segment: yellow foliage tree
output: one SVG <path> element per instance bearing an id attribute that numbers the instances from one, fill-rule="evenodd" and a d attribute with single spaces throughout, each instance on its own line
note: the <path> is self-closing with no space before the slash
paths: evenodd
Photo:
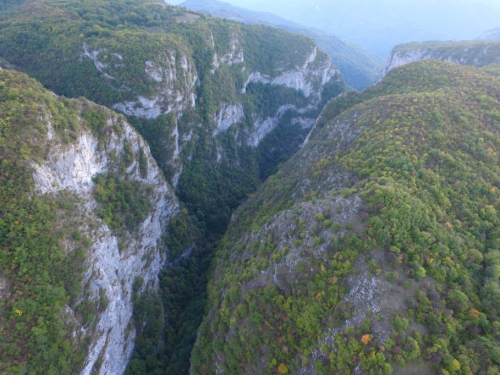
<path id="1" fill-rule="evenodd" d="M 286 365 L 282 363 L 278 366 L 278 372 L 281 374 L 286 374 L 288 373 L 288 369 Z"/>
<path id="2" fill-rule="evenodd" d="M 371 338 L 369 334 L 365 334 L 366 335 L 363 335 L 361 340 L 365 346 L 366 345 L 371 341 Z"/>

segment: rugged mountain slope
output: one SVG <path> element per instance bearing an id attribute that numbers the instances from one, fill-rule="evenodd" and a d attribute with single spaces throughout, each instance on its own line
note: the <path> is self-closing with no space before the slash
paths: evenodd
<path id="1" fill-rule="evenodd" d="M 158 289 L 158 274 L 166 256 L 164 238 L 169 220 L 178 210 L 179 205 L 172 189 L 165 181 L 145 142 L 120 115 L 83 99 L 71 100 L 58 97 L 47 91 L 37 82 L 18 72 L 0 70 L 0 291 L 0 329 L 2 336 L 0 347 L 0 373 L 76 374 L 81 370 L 84 375 L 98 370 L 102 374 L 122 374 L 132 354 L 135 331 L 132 319 L 133 299 L 146 292 L 154 294 Z"/>
<path id="2" fill-rule="evenodd" d="M 470 65 L 480 67 L 496 64 L 500 64 L 500 42 L 492 41 L 463 41 L 461 42 L 433 42 L 411 43 L 396 46 L 392 51 L 388 58 L 380 79 L 393 69 L 408 63 L 422 60 L 433 59 L 441 60 L 463 65 Z"/>
<path id="3" fill-rule="evenodd" d="M 500 367 L 499 209 L 500 69 L 491 67 L 481 69 L 434 61 L 425 61 L 407 65 L 390 73 L 380 84 L 359 94 L 348 94 L 330 102 L 302 150 L 289 160 L 256 194 L 237 210 L 217 255 L 209 291 L 209 312 L 200 328 L 197 342 L 192 355 L 191 374 L 305 374 L 391 374 L 446 374 L 497 373 Z"/>
<path id="4" fill-rule="evenodd" d="M 305 35 L 314 38 L 321 49 L 329 54 L 334 64 L 338 66 L 347 85 L 357 90 L 361 90 L 375 82 L 380 71 L 383 67 L 383 62 L 376 54 L 357 44 L 342 39 L 332 34 L 324 33 L 284 19 L 269 13 L 257 12 L 234 6 L 224 2 L 213 0 L 208 1 L 204 0 L 188 0 L 180 4 L 189 9 L 200 11 L 215 16 L 249 24 L 262 24 L 281 28 L 291 32 Z"/>
<path id="5" fill-rule="evenodd" d="M 304 113 L 318 105 L 325 83 L 340 84 L 338 72 L 330 63 L 328 57 L 317 49 L 312 40 L 262 27 L 246 27 L 242 25 L 202 19 L 197 15 L 154 2 L 103 3 L 51 0 L 47 1 L 35 1 L 2 16 L 1 56 L 27 72 L 58 93 L 73 97 L 82 95 L 131 116 L 149 119 L 172 113 L 177 119 L 199 106 L 203 115 L 179 126 L 175 120 L 169 142 L 175 152 L 169 161 L 174 169 L 173 174 L 178 174 L 175 161 L 186 144 L 198 137 L 195 124 L 205 122 L 204 130 L 217 134 L 226 130 L 233 124 L 249 123 L 248 129 L 239 129 L 244 142 L 256 146 L 285 112 L 285 108 L 293 110 L 295 121 L 310 124 L 312 116 Z M 278 84 L 285 92 L 277 97 L 271 108 L 258 108 L 264 104 L 255 97 L 246 99 L 249 85 L 253 94 L 259 96 L 275 89 Z M 302 102 L 286 100 L 287 88 L 292 93 L 304 95 Z"/>

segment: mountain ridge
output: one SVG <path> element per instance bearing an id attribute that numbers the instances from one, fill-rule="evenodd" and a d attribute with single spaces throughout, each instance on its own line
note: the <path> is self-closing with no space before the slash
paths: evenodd
<path id="1" fill-rule="evenodd" d="M 399 45 L 394 47 L 389 56 L 385 67 L 380 76 L 379 81 L 392 70 L 408 63 L 430 59 L 434 59 L 451 62 L 462 65 L 468 65 L 480 67 L 500 64 L 500 43 L 493 40 L 487 41 L 482 41 L 475 40 L 471 41 L 451 42 L 418 42 Z"/>
<path id="2" fill-rule="evenodd" d="M 292 1 L 275 1 L 268 3 L 262 0 L 241 0 L 233 2 L 254 10 L 266 10 L 285 18 L 312 27 L 321 29 L 365 46 L 374 51 L 382 58 L 386 58 L 393 46 L 403 43 L 414 41 L 439 40 L 462 40 L 473 39 L 486 29 L 498 26 L 498 20 L 500 16 L 500 7 L 497 1 L 469 0 L 455 2 L 451 1 L 435 0 L 422 2 L 414 0 L 408 1 L 385 0 L 375 1 L 360 0 L 348 2 L 319 0 L 315 1 L 306 1 L 302 0 Z"/>
<path id="3" fill-rule="evenodd" d="M 239 22 L 251 24 L 263 24 L 284 29 L 290 32 L 306 35 L 315 39 L 319 47 L 329 54 L 334 64 L 338 66 L 347 84 L 355 89 L 360 90 L 375 82 L 378 71 L 382 69 L 382 62 L 374 53 L 359 45 L 342 39 L 334 35 L 325 33 L 281 18 L 269 13 L 265 13 L 252 11 L 214 0 L 187 0 L 180 4 L 180 5 L 193 10 L 198 11 Z"/>

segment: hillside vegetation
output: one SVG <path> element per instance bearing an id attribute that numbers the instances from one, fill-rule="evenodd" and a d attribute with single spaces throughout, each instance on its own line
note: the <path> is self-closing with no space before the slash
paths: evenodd
<path id="1" fill-rule="evenodd" d="M 48 152 L 46 143 L 47 129 L 40 117 L 41 105 L 45 107 L 53 117 L 54 130 L 58 136 L 69 141 L 78 127 L 76 119 L 76 103 L 55 99 L 36 82 L 21 74 L 0 70 L 0 244 L 0 330 L 2 337 L 0 344 L 0 373 L 21 373 L 43 368 L 50 374 L 74 372 L 82 364 L 85 354 L 83 345 L 75 343 L 66 324 L 65 304 L 75 300 L 80 290 L 82 263 L 85 256 L 84 245 L 85 239 L 69 225 L 59 226 L 58 215 L 67 215 L 73 204 L 71 197 L 62 197 L 58 200 L 47 197 L 33 197 L 35 188 L 31 174 L 33 170 L 30 164 L 44 158 Z M 73 242 L 78 237 L 76 251 L 66 255 L 61 237 Z M 58 273 L 48 273 L 53 268 L 58 269 Z"/>
<path id="2" fill-rule="evenodd" d="M 351 93 L 329 103 L 306 145 L 273 176 L 236 213 L 217 255 L 209 291 L 209 311 L 200 328 L 190 367 L 193 374 L 226 373 L 230 374 L 349 373 L 388 374 L 392 373 L 495 374 L 500 371 L 500 245 L 497 232 L 500 221 L 500 170 L 498 166 L 500 151 L 500 69 L 492 67 L 481 69 L 433 61 L 426 61 L 406 65 L 390 73 L 381 84 L 360 94 Z"/>

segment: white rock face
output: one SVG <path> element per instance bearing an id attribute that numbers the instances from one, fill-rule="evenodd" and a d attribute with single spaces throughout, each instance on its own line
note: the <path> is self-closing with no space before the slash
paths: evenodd
<path id="1" fill-rule="evenodd" d="M 239 41 L 236 39 L 231 39 L 230 50 L 229 52 L 224 55 L 220 58 L 220 63 L 223 64 L 230 66 L 234 64 L 240 64 L 244 62 L 244 54 Z"/>
<path id="2" fill-rule="evenodd" d="M 215 51 L 215 44 L 214 39 L 211 33 L 211 43 L 214 50 L 214 55 L 212 63 L 214 68 L 210 70 L 212 74 L 222 65 L 230 66 L 234 64 L 243 64 L 245 60 L 244 59 L 244 53 L 240 41 L 236 38 L 231 38 L 230 43 L 230 50 L 225 54 L 219 58 L 218 54 Z"/>
<path id="3" fill-rule="evenodd" d="M 132 115 L 138 117 L 151 118 L 155 118 L 161 115 L 163 107 L 161 97 L 156 95 L 152 100 L 142 96 L 137 96 L 137 101 L 131 101 L 122 103 L 114 104 L 112 108 L 128 115 Z M 168 108 L 166 113 L 171 112 Z"/>
<path id="4" fill-rule="evenodd" d="M 54 144 L 51 148 L 49 160 L 40 165 L 33 165 L 35 171 L 33 176 L 38 194 L 52 194 L 62 190 L 70 190 L 83 198 L 82 212 L 74 213 L 94 222 L 97 227 L 91 234 L 92 244 L 87 253 L 87 267 L 83 285 L 89 284 L 93 294 L 92 299 L 99 299 L 103 294 L 109 302 L 106 308 L 97 316 L 94 330 L 90 333 L 93 338 L 82 375 L 90 374 L 97 359 L 102 358 L 101 375 L 123 374 L 132 352 L 135 335 L 135 330 L 127 329 L 132 316 L 132 286 L 136 277 L 143 277 L 145 286 L 158 288 L 158 274 L 165 259 L 159 252 L 167 225 L 172 215 L 178 211 L 178 203 L 171 188 L 167 185 L 150 153 L 148 146 L 128 124 L 124 124 L 121 136 L 110 130 L 113 124 L 120 120 L 110 115 L 108 138 L 105 145 L 99 149 L 98 140 L 89 132 L 83 132 L 74 144 L 66 145 Z M 127 140 L 135 154 L 142 148 L 147 159 L 148 171 L 146 177 L 141 177 L 137 159 L 123 172 L 128 179 L 139 181 L 151 187 L 153 192 L 149 196 L 153 208 L 150 214 L 140 226 L 137 235 L 119 239 L 93 212 L 97 205 L 92 195 L 94 186 L 91 178 L 98 174 L 113 171 L 115 162 L 111 156 L 112 152 L 119 157 L 123 150 L 124 140 Z M 125 243 L 119 252 L 118 242 Z M 79 331 L 88 333 L 82 326 Z"/>
<path id="5" fill-rule="evenodd" d="M 89 51 L 89 48 L 86 43 L 83 43 L 83 50 L 82 57 L 86 57 L 93 61 L 94 64 L 96 68 L 99 72 L 103 73 L 103 69 L 107 67 L 107 64 L 103 63 L 98 60 L 98 55 L 101 53 L 106 51 L 106 49 L 105 48 L 94 50 Z"/>
<path id="6" fill-rule="evenodd" d="M 0 301 L 4 301 L 5 300 L 9 297 L 10 293 L 10 286 L 7 278 L 1 277 L 0 275 Z"/>
<path id="7" fill-rule="evenodd" d="M 214 117 L 214 121 L 217 125 L 213 135 L 217 135 L 227 130 L 231 125 L 236 124 L 240 122 L 244 116 L 243 108 L 241 104 L 236 104 L 232 105 L 224 103 L 223 102 L 222 107 L 218 113 Z"/>
<path id="8" fill-rule="evenodd" d="M 259 72 L 254 72 L 250 74 L 242 90 L 244 94 L 249 83 L 256 82 L 268 83 L 272 84 L 281 85 L 297 90 L 301 90 L 307 98 L 312 94 L 319 95 L 313 84 L 319 80 L 320 84 L 323 85 L 332 79 L 338 71 L 331 63 L 329 60 L 325 60 L 320 63 L 318 67 L 313 67 L 317 62 L 318 52 L 316 47 L 314 47 L 313 51 L 307 56 L 304 65 L 293 70 L 287 71 L 273 78 L 267 75 L 264 75 Z"/>
<path id="9" fill-rule="evenodd" d="M 422 50 L 413 50 L 415 51 L 403 52 L 395 52 L 391 53 L 388 59 L 383 71 L 382 71 L 380 80 L 387 75 L 387 73 L 391 70 L 409 63 L 431 58 L 427 55 L 426 51 Z"/>
<path id="10" fill-rule="evenodd" d="M 160 53 L 156 61 L 145 61 L 144 66 L 144 72 L 155 84 L 154 95 L 148 97 L 137 94 L 135 100 L 116 103 L 111 107 L 127 115 L 149 119 L 153 119 L 158 117 L 163 114 L 173 113 L 177 120 L 187 110 L 195 107 L 195 102 L 196 96 L 194 91 L 194 87 L 198 78 L 194 64 L 188 59 L 187 55 L 175 50 L 171 50 Z M 178 136 L 175 136 L 174 155 L 171 162 L 176 171 L 171 182 L 175 185 L 178 181 L 182 170 L 182 166 L 179 160 L 179 154 L 180 148 L 178 140 Z M 124 65 L 128 64 L 124 58 L 120 55 Z M 90 54 L 88 58 L 97 56 L 94 52 L 94 55 Z M 125 89 L 133 91 L 130 87 Z"/>
<path id="11" fill-rule="evenodd" d="M 286 111 L 290 109 L 296 109 L 300 114 L 314 108 L 321 98 L 321 87 L 327 83 L 340 77 L 340 73 L 336 67 L 332 65 L 330 59 L 321 59 L 315 46 L 302 66 L 290 71 L 286 71 L 277 76 L 272 78 L 259 72 L 254 72 L 250 74 L 241 92 L 246 93 L 247 85 L 253 82 L 260 82 L 266 84 L 279 85 L 283 85 L 289 88 L 302 91 L 305 96 L 312 99 L 312 103 L 304 108 L 297 108 L 292 104 L 282 105 L 278 110 L 274 116 L 265 118 L 257 118 L 254 122 L 254 127 L 249 144 L 256 148 L 262 139 L 278 125 L 281 118 Z M 310 128 L 315 124 L 315 119 L 308 118 L 300 116 L 292 119 L 292 124 L 300 123 L 303 128 Z"/>
<path id="12" fill-rule="evenodd" d="M 198 78 L 195 67 L 185 54 L 175 50 L 171 50 L 160 53 L 156 61 L 144 61 L 144 71 L 147 77 L 155 83 L 155 94 L 149 98 L 136 93 L 136 100 L 113 104 L 112 108 L 132 116 L 147 118 L 156 118 L 162 114 L 174 112 L 178 118 L 184 110 L 194 107 L 195 99 L 193 88 Z M 97 70 L 109 79 L 118 80 L 113 75 L 113 68 L 127 66 L 127 58 L 117 53 L 109 52 L 111 56 L 115 57 L 119 64 L 105 63 L 99 59 L 101 54 L 108 51 L 104 48 L 92 50 L 84 43 L 82 49 L 81 58 L 87 58 L 92 60 Z M 134 88 L 122 85 L 122 90 L 135 92 Z"/>
<path id="13" fill-rule="evenodd" d="M 258 120 L 254 122 L 254 130 L 249 141 L 249 144 L 254 147 L 257 147 L 262 139 L 278 125 L 280 119 L 285 112 L 290 109 L 295 108 L 294 105 L 289 104 L 287 105 L 280 106 L 275 116 L 273 117 L 269 117 L 263 120 Z"/>

